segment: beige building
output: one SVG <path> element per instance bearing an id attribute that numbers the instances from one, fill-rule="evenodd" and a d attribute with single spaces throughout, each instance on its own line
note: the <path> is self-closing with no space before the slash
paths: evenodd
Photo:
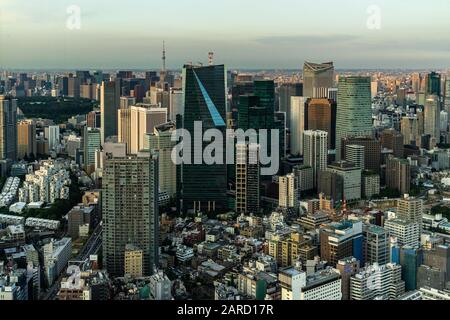
<path id="1" fill-rule="evenodd" d="M 285 208 L 296 208 L 298 205 L 298 188 L 297 177 L 293 174 L 289 174 L 285 176 L 279 177 L 279 206 Z"/>
<path id="2" fill-rule="evenodd" d="M 36 126 L 33 120 L 26 120 L 18 123 L 17 127 L 18 141 L 18 156 L 17 154 L 18 159 L 23 159 L 25 156 L 30 157 L 30 155 L 37 156 Z"/>
<path id="3" fill-rule="evenodd" d="M 127 245 L 125 251 L 125 275 L 128 275 L 134 278 L 138 278 L 143 276 L 143 251 L 138 248 L 135 246 L 131 245 Z"/>

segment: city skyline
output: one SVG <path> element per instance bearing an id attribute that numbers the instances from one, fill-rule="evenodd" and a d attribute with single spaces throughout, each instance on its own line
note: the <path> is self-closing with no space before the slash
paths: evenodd
<path id="1" fill-rule="evenodd" d="M 125 7 L 103 1 L 91 2 L 80 0 L 75 3 L 67 1 L 40 1 L 39 4 L 22 1 L 4 0 L 0 5 L 0 41 L 9 45 L 3 47 L 0 54 L 1 68 L 16 69 L 37 68 L 44 69 L 79 68 L 100 69 L 121 68 L 144 69 L 161 67 L 162 41 L 166 40 L 167 66 L 171 69 L 180 69 L 185 62 L 206 61 L 208 51 L 215 51 L 217 62 L 224 63 L 230 68 L 265 69 L 298 69 L 304 60 L 333 61 L 341 68 L 398 68 L 403 69 L 450 68 L 445 30 L 450 26 L 445 14 L 450 8 L 450 4 L 443 0 L 432 0 L 434 10 L 429 10 L 429 3 L 414 1 L 407 6 L 398 0 L 392 1 L 341 1 L 339 6 L 328 0 L 322 0 L 312 3 L 268 0 L 255 14 L 255 0 L 246 1 L 245 5 L 234 0 L 212 5 L 204 0 L 196 0 L 190 3 L 179 1 L 164 3 L 128 1 Z M 75 4 L 80 10 L 80 28 L 68 29 L 67 22 L 75 12 L 66 9 Z"/>

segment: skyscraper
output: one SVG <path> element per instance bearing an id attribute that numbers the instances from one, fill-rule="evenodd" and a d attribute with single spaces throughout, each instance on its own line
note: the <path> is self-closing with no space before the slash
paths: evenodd
<path id="1" fill-rule="evenodd" d="M 18 159 L 22 159 L 26 156 L 29 157 L 33 154 L 34 158 L 37 154 L 36 130 L 36 126 L 33 120 L 26 120 L 18 123 L 17 127 L 18 129 L 18 153 L 17 155 Z"/>
<path id="2" fill-rule="evenodd" d="M 428 96 L 425 102 L 424 111 L 424 133 L 429 135 L 433 138 L 437 139 L 437 142 L 439 142 L 440 132 L 440 103 L 439 98 L 436 94 L 431 96 Z"/>
<path id="3" fill-rule="evenodd" d="M 363 227 L 364 243 L 364 260 L 366 264 L 372 264 L 376 263 L 380 265 L 388 264 L 390 255 L 390 248 L 389 235 L 387 231 L 382 227 L 374 225 L 366 225 Z"/>
<path id="4" fill-rule="evenodd" d="M 441 96 L 441 75 L 435 72 L 432 72 L 426 75 L 426 88 L 425 94 L 426 96 L 431 95 L 435 95 L 439 97 Z"/>
<path id="5" fill-rule="evenodd" d="M 167 193 L 169 197 L 176 197 L 176 166 L 172 160 L 171 155 L 176 143 L 171 140 L 172 134 L 176 128 L 174 122 L 169 122 L 155 126 L 153 133 L 147 134 L 146 137 L 147 142 L 144 143 L 144 148 L 149 150 L 153 153 L 157 153 L 159 161 L 159 191 Z"/>
<path id="6" fill-rule="evenodd" d="M 365 147 L 360 145 L 346 145 L 345 148 L 345 160 L 354 164 L 354 165 L 362 170 L 365 170 Z"/>
<path id="7" fill-rule="evenodd" d="M 106 138 L 118 135 L 118 120 L 117 111 L 120 106 L 120 80 L 116 79 L 115 81 L 102 82 L 101 87 L 100 99 L 101 121 L 101 140 L 103 146 Z"/>
<path id="8" fill-rule="evenodd" d="M 101 143 L 101 134 L 100 130 L 88 127 L 85 127 L 84 130 L 83 141 L 84 139 L 84 162 L 85 170 L 89 173 L 94 170 L 95 162 L 95 156 L 96 152 L 100 149 Z"/>
<path id="9" fill-rule="evenodd" d="M 392 129 L 387 129 L 382 132 L 380 138 L 381 144 L 383 148 L 386 148 L 393 151 L 393 155 L 398 158 L 403 158 L 404 156 L 404 145 L 403 143 L 404 139 L 403 135 L 395 130 L 396 129 L 390 128 Z"/>
<path id="10" fill-rule="evenodd" d="M 60 130 L 59 126 L 55 125 L 56 126 L 49 126 L 45 128 L 45 137 L 47 138 L 49 145 L 49 150 L 56 150 L 56 147 L 59 145 L 60 141 Z"/>
<path id="11" fill-rule="evenodd" d="M 328 149 L 335 150 L 336 134 L 336 104 L 333 100 L 329 99 L 308 99 L 306 103 L 305 110 L 305 125 L 306 129 L 311 130 L 317 130 L 326 131 L 328 134 Z"/>
<path id="12" fill-rule="evenodd" d="M 298 184 L 297 177 L 293 174 L 289 174 L 285 176 L 279 177 L 279 206 L 283 208 L 296 208 L 298 204 Z"/>
<path id="13" fill-rule="evenodd" d="M 421 233 L 423 226 L 423 216 L 424 212 L 423 205 L 423 199 L 415 198 L 405 194 L 403 198 L 397 201 L 397 217 L 404 220 L 417 223 Z"/>
<path id="14" fill-rule="evenodd" d="M 305 130 L 305 104 L 307 99 L 304 97 L 291 97 L 291 115 L 290 119 L 291 123 L 290 128 L 291 133 L 290 136 L 290 153 L 293 155 L 303 155 L 303 134 Z"/>
<path id="15" fill-rule="evenodd" d="M 290 128 L 291 120 L 290 121 L 291 109 L 291 97 L 298 96 L 303 96 L 303 83 L 282 83 L 278 89 L 279 101 L 279 111 L 286 113 L 286 121 L 288 128 Z"/>
<path id="16" fill-rule="evenodd" d="M 147 276 L 151 275 L 158 263 L 159 229 L 158 196 L 158 160 L 157 156 L 151 156 L 148 151 L 137 155 L 122 157 L 107 156 L 103 176 L 102 208 L 103 212 L 103 246 L 104 264 L 109 274 L 116 276 L 123 276 L 125 271 L 125 250 L 128 244 L 143 251 L 143 274 Z"/>
<path id="17" fill-rule="evenodd" d="M 236 212 L 241 213 L 252 213 L 256 214 L 259 213 L 260 207 L 260 193 L 259 189 L 260 185 L 260 175 L 259 158 L 258 154 L 259 148 L 257 144 L 238 142 L 236 145 Z"/>
<path id="18" fill-rule="evenodd" d="M 327 166 L 328 146 L 328 133 L 324 131 L 314 130 L 309 130 L 304 132 L 304 147 L 303 151 L 304 159 L 304 164 L 313 168 L 314 176 L 313 186 L 317 186 L 318 176 L 320 171 L 326 170 Z"/>
<path id="19" fill-rule="evenodd" d="M 194 138 L 194 127 L 201 124 L 203 132 L 196 132 L 202 136 L 207 129 L 218 129 L 225 137 L 226 122 L 226 73 L 224 65 L 217 65 L 204 67 L 186 65 L 183 70 L 183 87 L 185 108 L 184 115 L 177 118 L 177 127 L 186 129 Z M 212 212 L 227 209 L 227 169 L 225 164 L 217 164 L 207 165 L 198 155 L 195 159 L 198 164 L 191 160 L 191 164 L 182 164 L 177 167 L 177 174 L 180 178 L 178 182 L 178 192 L 179 206 L 184 210 L 192 209 Z M 203 141 L 202 150 L 208 145 L 211 141 Z M 193 156 L 195 149 L 192 144 L 191 149 Z"/>
<path id="20" fill-rule="evenodd" d="M 13 161 L 17 159 L 17 101 L 18 100 L 3 96 L 0 96 L 0 160 L 9 160 Z"/>
<path id="21" fill-rule="evenodd" d="M 372 120 L 371 97 L 371 77 L 350 76 L 348 77 L 340 77 L 339 83 L 337 109 L 336 132 L 336 159 L 338 160 L 342 159 L 342 152 L 341 147 L 343 138 L 351 136 L 372 136 Z"/>
<path id="22" fill-rule="evenodd" d="M 318 64 L 317 63 L 305 62 L 303 69 L 303 79 L 304 81 L 303 96 L 313 98 L 324 98 L 328 97 L 328 89 L 333 88 L 334 69 L 333 62 L 329 62 Z"/>
<path id="23" fill-rule="evenodd" d="M 408 161 L 404 159 L 393 158 L 392 156 L 386 160 L 386 186 L 389 188 L 398 190 L 402 194 L 408 194 L 410 190 L 411 178 L 411 167 Z"/>
<path id="24" fill-rule="evenodd" d="M 130 152 L 135 154 L 144 149 L 145 137 L 146 133 L 153 133 L 156 126 L 163 124 L 167 122 L 167 109 L 149 105 L 138 104 L 137 106 L 132 106 L 130 109 L 130 118 L 129 116 L 130 123 L 128 124 L 130 128 L 130 145 L 131 143 Z"/>

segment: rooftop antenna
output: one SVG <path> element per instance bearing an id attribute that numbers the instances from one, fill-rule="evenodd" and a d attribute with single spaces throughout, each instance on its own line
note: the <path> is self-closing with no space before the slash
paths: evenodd
<path id="1" fill-rule="evenodd" d="M 211 66 L 213 65 L 214 56 L 214 52 L 209 52 L 208 55 L 208 65 Z"/>

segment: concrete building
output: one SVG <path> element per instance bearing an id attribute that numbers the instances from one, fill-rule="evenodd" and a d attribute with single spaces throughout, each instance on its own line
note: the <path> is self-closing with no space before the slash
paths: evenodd
<path id="1" fill-rule="evenodd" d="M 375 263 L 361 270 L 356 274 L 351 277 L 350 284 L 350 296 L 351 300 L 373 300 L 378 299 L 389 300 L 393 300 L 405 293 L 405 284 L 401 277 L 401 266 L 399 265 L 389 263 L 384 265 L 380 265 Z"/>
<path id="2" fill-rule="evenodd" d="M 133 278 L 139 278 L 143 276 L 143 251 L 137 247 L 131 244 L 127 244 L 125 248 L 124 259 L 124 273 L 129 276 Z"/>
<path id="3" fill-rule="evenodd" d="M 360 170 L 365 170 L 365 147 L 361 145 L 346 145 L 345 148 L 345 160 L 348 162 L 353 163 L 356 167 L 362 169 Z"/>
<path id="4" fill-rule="evenodd" d="M 293 155 L 303 155 L 303 134 L 305 130 L 305 105 L 308 98 L 302 97 L 291 97 L 291 105 L 290 128 L 291 132 L 290 137 L 290 153 Z"/>
<path id="5" fill-rule="evenodd" d="M 336 268 L 340 273 L 341 277 L 342 300 L 350 300 L 350 283 L 351 277 L 358 273 L 360 269 L 360 264 L 358 260 L 353 257 L 349 257 L 338 261 Z"/>
<path id="6" fill-rule="evenodd" d="M 304 145 L 303 150 L 304 160 L 304 164 L 313 168 L 313 186 L 317 186 L 318 176 L 320 171 L 326 170 L 327 166 L 328 150 L 328 133 L 324 131 L 313 131 L 309 130 L 304 132 Z"/>
<path id="7" fill-rule="evenodd" d="M 397 190 L 402 194 L 408 194 L 410 190 L 411 184 L 411 167 L 408 161 L 404 159 L 393 158 L 392 156 L 387 159 L 386 164 L 386 187 Z"/>
<path id="8" fill-rule="evenodd" d="M 259 147 L 257 144 L 237 143 L 236 146 L 236 212 L 241 213 L 259 213 L 260 207 L 260 170 L 259 151 Z"/>
<path id="9" fill-rule="evenodd" d="M 17 125 L 18 146 L 17 149 L 17 156 L 19 160 L 25 158 L 23 157 L 37 156 L 36 128 L 34 121 L 30 120 L 26 120 L 24 121 L 20 121 Z"/>
<path id="10" fill-rule="evenodd" d="M 397 238 L 397 241 L 400 246 L 409 246 L 413 248 L 419 248 L 420 229 L 418 224 L 414 222 L 409 221 L 400 219 L 391 219 L 385 222 L 385 229 L 389 232 L 390 236 Z"/>
<path id="11" fill-rule="evenodd" d="M 297 208 L 298 204 L 298 182 L 296 176 L 293 174 L 289 174 L 279 178 L 279 206 L 285 208 Z"/>
<path id="12" fill-rule="evenodd" d="M 423 213 L 424 215 L 423 200 L 421 199 L 412 197 L 407 194 L 405 194 L 403 198 L 397 201 L 397 208 L 396 217 L 407 221 L 417 223 L 419 226 L 420 233 L 422 233 L 423 225 Z"/>
<path id="13" fill-rule="evenodd" d="M 342 177 L 343 183 L 343 195 L 347 201 L 352 201 L 361 199 L 361 169 L 357 167 L 352 163 L 345 161 L 341 161 L 333 164 L 328 167 L 327 171 L 334 173 Z"/>
<path id="14" fill-rule="evenodd" d="M 128 243 L 139 247 L 143 252 L 143 275 L 151 275 L 158 264 L 159 225 L 158 202 L 158 158 L 147 153 L 141 153 L 135 156 L 119 157 L 108 156 L 105 162 L 103 178 L 102 211 L 104 236 L 103 245 L 104 263 L 109 275 L 124 276 L 124 271 L 125 248 Z"/>

